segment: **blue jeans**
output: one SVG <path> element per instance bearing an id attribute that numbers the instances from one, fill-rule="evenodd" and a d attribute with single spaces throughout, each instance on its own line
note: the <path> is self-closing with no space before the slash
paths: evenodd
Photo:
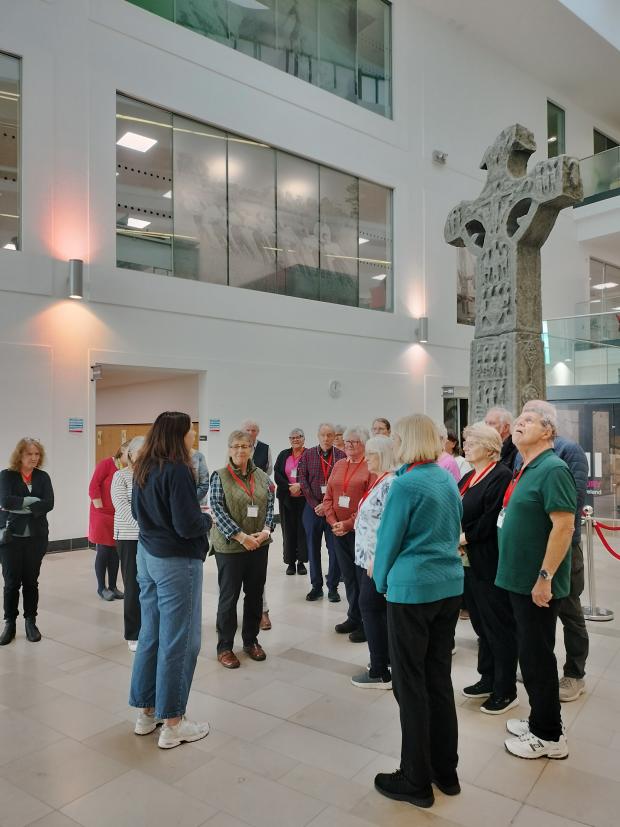
<path id="1" fill-rule="evenodd" d="M 139 541 L 137 555 L 137 578 L 140 590 L 141 624 L 138 647 L 133 666 L 129 702 L 130 706 L 141 708 L 154 707 L 156 717 L 166 719 L 182 716 L 185 712 L 198 654 L 201 646 L 201 620 L 203 565 L 202 560 L 183 557 L 157 557 L 148 553 Z"/>
<path id="2" fill-rule="evenodd" d="M 308 556 L 310 571 L 310 579 L 313 587 L 322 589 L 324 581 L 322 569 L 321 552 L 322 538 L 324 534 L 328 553 L 328 571 L 326 579 L 328 590 L 337 590 L 340 580 L 340 571 L 336 557 L 334 545 L 334 535 L 325 517 L 316 515 L 312 507 L 306 502 L 302 516 L 303 525 L 306 533 Z"/>

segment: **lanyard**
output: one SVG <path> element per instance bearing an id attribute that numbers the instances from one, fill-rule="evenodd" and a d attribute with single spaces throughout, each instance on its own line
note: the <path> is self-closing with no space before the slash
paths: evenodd
<path id="1" fill-rule="evenodd" d="M 358 514 L 361 508 L 361 507 L 364 502 L 368 497 L 372 491 L 390 472 L 384 472 L 381 476 L 376 479 L 370 487 L 363 495 L 360 500 L 358 504 Z"/>
<path id="2" fill-rule="evenodd" d="M 364 463 L 363 459 L 357 463 L 347 462 L 344 473 L 343 486 L 343 494 L 346 495 L 350 476 L 351 481 L 359 469 Z M 350 475 L 349 473 L 353 466 L 354 469 Z"/>
<path id="3" fill-rule="evenodd" d="M 511 498 L 514 490 L 521 477 L 527 466 L 524 465 L 519 472 L 515 478 L 514 476 L 509 484 L 504 495 L 503 502 L 503 508 L 506 509 Z"/>
<path id="4" fill-rule="evenodd" d="M 333 449 L 331 449 L 331 453 L 329 461 L 326 461 L 323 457 L 320 448 L 316 448 L 319 454 L 325 484 L 327 484 L 328 478 L 329 478 L 333 462 Z"/>
<path id="5" fill-rule="evenodd" d="M 477 483 L 481 480 L 496 466 L 497 462 L 493 461 L 478 475 L 474 473 L 470 476 L 464 484 L 460 491 L 461 496 L 463 497 L 469 488 Z"/>
<path id="6" fill-rule="evenodd" d="M 423 461 L 417 461 L 410 464 L 407 469 L 407 472 L 409 472 L 415 467 L 420 465 L 429 464 L 435 461 L 431 460 L 425 460 Z"/>
<path id="7" fill-rule="evenodd" d="M 252 503 L 255 489 L 255 481 L 253 473 L 251 474 L 250 479 L 250 485 L 249 489 L 245 484 L 234 471 L 230 464 L 228 464 L 227 468 L 234 480 L 237 485 L 249 496 Z"/>

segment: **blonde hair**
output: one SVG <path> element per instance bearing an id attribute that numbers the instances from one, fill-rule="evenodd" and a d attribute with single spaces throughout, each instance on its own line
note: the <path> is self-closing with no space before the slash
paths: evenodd
<path id="1" fill-rule="evenodd" d="M 9 464 L 9 470 L 15 471 L 19 471 L 21 467 L 22 454 L 26 448 L 30 445 L 36 446 L 40 454 L 40 458 L 36 467 L 41 468 L 45 462 L 46 454 L 43 444 L 38 439 L 30 437 L 23 437 L 18 442 L 10 457 Z"/>
<path id="2" fill-rule="evenodd" d="M 376 435 L 368 439 L 365 445 L 365 452 L 367 457 L 369 453 L 379 455 L 380 461 L 379 473 L 390 471 L 394 469 L 394 444 L 392 438 L 384 435 Z"/>
<path id="3" fill-rule="evenodd" d="M 420 461 L 436 461 L 442 452 L 443 447 L 436 424 L 427 416 L 423 414 L 415 414 L 398 420 L 393 430 L 400 440 L 395 449 L 395 459 L 403 463 L 410 463 Z"/>
<path id="4" fill-rule="evenodd" d="M 492 427 L 481 421 L 468 426 L 464 430 L 464 439 L 475 442 L 488 453 L 490 459 L 497 461 L 500 458 L 502 446 L 502 440 L 498 432 Z"/>

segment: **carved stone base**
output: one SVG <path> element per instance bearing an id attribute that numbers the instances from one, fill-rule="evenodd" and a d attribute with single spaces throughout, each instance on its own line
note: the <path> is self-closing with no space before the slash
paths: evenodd
<path id="1" fill-rule="evenodd" d="M 472 391 L 470 421 L 482 420 L 489 408 L 498 405 L 506 408 L 516 415 L 520 412 L 524 403 L 530 399 L 545 398 L 546 388 L 543 344 L 540 335 L 514 332 L 475 339 L 472 343 L 470 387 Z"/>

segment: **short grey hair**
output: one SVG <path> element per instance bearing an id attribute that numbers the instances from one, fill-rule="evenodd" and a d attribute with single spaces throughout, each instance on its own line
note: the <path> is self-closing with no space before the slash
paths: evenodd
<path id="1" fill-rule="evenodd" d="M 463 434 L 465 439 L 478 444 L 488 453 L 489 457 L 496 461 L 500 460 L 502 445 L 502 440 L 496 429 L 482 422 L 476 422 L 465 428 Z"/>
<path id="2" fill-rule="evenodd" d="M 365 444 L 367 443 L 370 437 L 369 433 L 367 429 L 361 426 L 351 426 L 344 431 L 343 436 L 345 440 L 353 435 L 359 436 L 361 442 Z"/>
<path id="3" fill-rule="evenodd" d="M 511 412 L 504 407 L 500 406 L 494 406 L 487 410 L 485 417 L 492 413 L 496 415 L 501 425 L 506 425 L 511 426 L 513 422 L 513 416 Z"/>
<path id="4" fill-rule="evenodd" d="M 133 463 L 133 455 L 140 449 L 141 449 L 145 441 L 145 436 L 141 435 L 132 438 L 128 443 L 126 448 L 128 459 Z"/>
<path id="5" fill-rule="evenodd" d="M 336 434 L 344 434 L 346 430 L 346 425 L 341 424 L 338 424 L 334 425 L 334 430 Z"/>
<path id="6" fill-rule="evenodd" d="M 289 433 L 289 438 L 290 438 L 296 435 L 305 438 L 305 434 L 302 428 L 293 428 Z"/>
<path id="7" fill-rule="evenodd" d="M 258 431 L 260 431 L 260 427 L 259 423 L 251 419 L 246 419 L 241 424 L 241 430 L 246 431 L 248 427 L 253 427 Z"/>
<path id="8" fill-rule="evenodd" d="M 557 410 L 555 406 L 545 400 L 534 399 L 526 402 L 523 406 L 522 412 L 528 412 L 535 413 L 540 417 L 542 426 L 551 428 L 553 439 L 557 434 Z"/>
<path id="9" fill-rule="evenodd" d="M 377 454 L 380 459 L 380 466 L 379 471 L 381 473 L 393 470 L 395 466 L 394 447 L 393 439 L 384 435 L 378 435 L 369 438 L 365 444 L 365 452 L 367 457 L 370 454 Z"/>
<path id="10" fill-rule="evenodd" d="M 321 428 L 326 427 L 330 428 L 334 433 L 335 431 L 335 426 L 330 422 L 320 422 L 317 429 L 317 434 L 320 432 Z"/>
<path id="11" fill-rule="evenodd" d="M 241 429 L 236 429 L 231 432 L 228 438 L 227 443 L 227 447 L 230 448 L 235 441 L 241 439 L 247 441 L 251 447 L 252 443 L 252 439 L 250 434 L 246 431 Z"/>

